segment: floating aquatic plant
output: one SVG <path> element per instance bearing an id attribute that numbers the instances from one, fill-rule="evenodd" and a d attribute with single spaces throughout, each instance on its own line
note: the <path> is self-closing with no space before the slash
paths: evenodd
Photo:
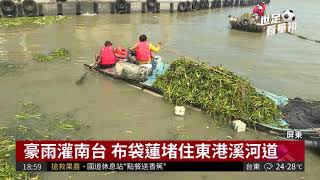
<path id="1" fill-rule="evenodd" d="M 67 50 L 63 48 L 58 48 L 60 49 L 57 49 L 53 51 L 48 54 L 44 54 L 38 53 L 34 55 L 34 59 L 40 62 L 47 62 L 57 59 L 63 59 L 67 61 L 71 60 L 71 53 Z"/>
<path id="2" fill-rule="evenodd" d="M 25 26 L 26 25 L 30 25 L 34 24 L 39 25 L 49 24 L 58 23 L 62 21 L 71 18 L 67 16 L 45 16 L 43 17 L 27 17 L 9 18 L 0 18 L 0 28 L 17 27 Z"/>
<path id="3" fill-rule="evenodd" d="M 226 121 L 239 119 L 249 123 L 264 123 L 268 124 L 279 125 L 278 119 L 281 117 L 281 111 L 273 101 L 257 92 L 256 90 L 248 81 L 221 67 L 215 67 L 202 63 L 181 58 L 174 61 L 163 75 L 157 77 L 154 86 L 163 92 L 165 99 L 177 105 L 186 105 L 190 104 L 200 108 L 208 113 L 213 119 Z"/>
<path id="4" fill-rule="evenodd" d="M 74 119 L 74 111 L 63 113 L 55 113 L 49 114 L 45 113 L 41 113 L 39 106 L 30 101 L 25 101 L 20 104 L 20 109 L 12 118 L 8 127 L 4 127 L 0 128 L 0 179 L 37 179 L 39 178 L 38 174 L 26 172 L 16 171 L 15 166 L 15 140 L 21 140 L 19 139 L 30 140 L 34 139 L 37 140 L 62 139 L 79 137 L 80 135 L 79 130 L 89 127 Z"/>

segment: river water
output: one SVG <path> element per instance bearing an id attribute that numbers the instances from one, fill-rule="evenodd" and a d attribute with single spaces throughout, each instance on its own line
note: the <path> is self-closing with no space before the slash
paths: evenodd
<path id="1" fill-rule="evenodd" d="M 320 100 L 320 72 L 320 44 L 298 38 L 292 35 L 283 34 L 267 37 L 257 33 L 249 33 L 229 29 L 228 22 L 228 14 L 238 16 L 245 12 L 251 11 L 251 8 L 228 8 L 188 13 L 175 13 L 115 15 L 103 15 L 87 17 L 79 16 L 60 24 L 37 27 L 31 26 L 17 29 L 13 28 L 0 30 L 0 61 L 12 61 L 25 64 L 24 69 L 15 74 L 0 77 L 1 86 L 0 91 L 0 115 L 4 124 L 18 108 L 18 101 L 31 100 L 40 105 L 44 112 L 62 112 L 77 109 L 76 118 L 91 125 L 86 136 L 95 139 L 226 139 L 226 136 L 231 136 L 235 139 L 272 139 L 276 138 L 260 132 L 250 131 L 238 134 L 229 128 L 218 127 L 215 123 L 209 123 L 209 119 L 205 114 L 188 109 L 184 117 L 173 116 L 174 106 L 156 97 L 133 88 L 124 83 L 93 73 L 89 74 L 84 85 L 76 86 L 74 82 L 86 71 L 81 64 L 92 62 L 95 53 L 106 40 L 112 41 L 115 46 L 129 47 L 134 44 L 141 33 L 146 33 L 152 42 L 162 41 L 165 46 L 192 57 L 198 58 L 213 65 L 221 64 L 227 68 L 247 78 L 257 87 L 275 93 L 291 97 L 299 97 L 316 100 Z M 124 179 L 136 180 L 141 179 L 180 179 L 191 180 L 222 179 L 239 179 L 243 180 L 254 179 L 319 179 L 320 173 L 320 156 L 307 150 L 306 155 L 306 171 L 302 173 L 212 173 L 197 172 L 181 173 L 176 172 L 168 173 L 117 173 L 113 174 L 95 173 L 44 173 L 43 178 L 48 179 Z M 272 2 L 267 8 L 269 13 L 279 13 L 286 9 L 293 9 L 297 17 L 297 33 L 315 39 L 320 39 L 319 4 L 318 0 L 284 0 Z M 32 61 L 32 52 L 48 52 L 61 46 L 72 52 L 72 62 L 39 63 Z M 169 62 L 177 56 L 161 50 L 160 55 L 164 57 L 164 61 Z"/>

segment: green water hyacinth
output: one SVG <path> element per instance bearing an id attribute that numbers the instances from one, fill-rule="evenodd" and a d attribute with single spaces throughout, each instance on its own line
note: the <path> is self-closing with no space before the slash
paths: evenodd
<path id="1" fill-rule="evenodd" d="M 62 21 L 71 18 L 67 16 L 45 16 L 43 17 L 27 17 L 9 18 L 0 18 L 0 28 L 19 27 L 27 25 L 42 25 L 49 24 L 58 23 Z"/>
<path id="2" fill-rule="evenodd" d="M 31 101 L 25 101 L 20 104 L 20 108 L 18 112 L 11 118 L 8 127 L 0 127 L 0 179 L 9 180 L 33 180 L 40 179 L 38 173 L 24 172 L 20 171 L 16 171 L 15 164 L 15 153 L 16 147 L 15 140 L 39 140 L 62 139 L 84 139 L 83 132 L 88 126 L 74 118 L 75 113 L 74 111 L 70 111 L 62 113 L 50 113 L 50 114 L 41 112 L 40 107 L 36 104 Z"/>
<path id="3" fill-rule="evenodd" d="M 181 58 L 174 61 L 163 75 L 158 76 L 153 86 L 161 90 L 165 99 L 177 105 L 191 105 L 200 108 L 209 114 L 214 120 L 224 121 L 241 120 L 250 124 L 259 123 L 271 124 L 276 126 L 280 126 L 279 120 L 281 116 L 281 111 L 273 101 L 263 95 L 259 94 L 256 90 L 248 81 L 221 67 L 213 67 L 206 64 Z"/>
<path id="4" fill-rule="evenodd" d="M 63 48 L 60 48 L 56 50 L 51 52 L 48 54 L 44 54 L 38 53 L 34 55 L 34 59 L 40 62 L 47 62 L 57 59 L 63 59 L 67 61 L 71 60 L 71 53 L 67 50 Z"/>

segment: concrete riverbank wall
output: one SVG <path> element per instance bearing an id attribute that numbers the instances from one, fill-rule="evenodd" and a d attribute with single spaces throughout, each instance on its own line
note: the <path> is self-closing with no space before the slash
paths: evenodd
<path id="1" fill-rule="evenodd" d="M 147 13 L 153 13 L 168 12 L 172 13 L 177 12 L 187 12 L 199 10 L 205 10 L 217 8 L 223 8 L 243 6 L 252 6 L 260 3 L 264 0 L 190 0 L 192 1 L 186 0 L 26 0 L 22 1 L 4 0 L 0 0 L 1 17 L 37 16 L 67 15 L 99 14 L 109 14 L 107 13 L 123 14 L 136 12 Z"/>

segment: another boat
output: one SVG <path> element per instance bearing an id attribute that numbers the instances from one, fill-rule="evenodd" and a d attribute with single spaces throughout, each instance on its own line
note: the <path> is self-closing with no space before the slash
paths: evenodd
<path id="1" fill-rule="evenodd" d="M 280 121 L 283 127 L 281 128 L 273 126 L 266 124 L 256 123 L 253 128 L 258 130 L 267 132 L 281 137 L 286 138 L 288 131 L 302 131 L 302 137 L 305 142 L 306 147 L 320 150 L 320 128 L 316 129 L 312 128 L 300 129 L 295 129 L 285 128 L 289 126 L 288 121 L 282 119 Z M 161 61 L 162 57 L 156 55 L 155 58 L 159 63 L 153 71 L 152 75 L 148 77 L 147 81 L 142 82 L 138 82 L 120 78 L 115 75 L 115 68 L 103 69 L 95 68 L 96 72 L 109 76 L 116 79 L 120 79 L 132 85 L 162 97 L 162 92 L 158 89 L 154 88 L 152 85 L 155 81 L 157 76 L 163 74 L 167 69 L 170 65 Z M 257 90 L 258 92 L 268 97 L 272 100 L 279 106 L 283 106 L 287 104 L 289 100 L 289 98 L 258 89 Z M 83 64 L 87 68 L 91 68 L 93 65 Z"/>
<path id="2" fill-rule="evenodd" d="M 256 32 L 265 32 L 266 28 L 266 25 L 262 25 L 255 23 L 253 23 L 249 21 L 244 21 L 240 20 L 240 18 L 230 16 L 229 18 L 229 22 L 231 26 L 232 29 L 243 30 L 241 31 Z"/>
<path id="3" fill-rule="evenodd" d="M 261 24 L 260 22 L 260 18 L 252 15 L 248 13 L 246 13 L 240 17 L 234 17 L 230 15 L 229 16 L 229 22 L 232 29 L 240 30 L 244 31 L 261 33 L 266 32 L 268 26 L 280 24 L 285 22 L 280 21 L 276 23 Z"/>

